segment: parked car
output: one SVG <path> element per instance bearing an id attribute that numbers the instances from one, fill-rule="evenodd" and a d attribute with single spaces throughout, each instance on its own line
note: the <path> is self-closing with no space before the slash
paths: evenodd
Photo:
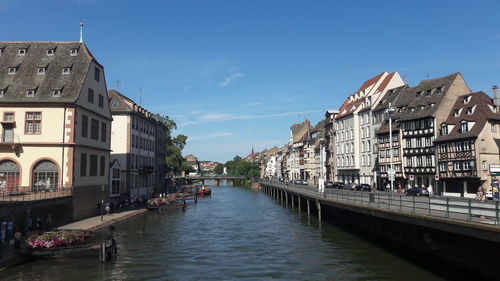
<path id="1" fill-rule="evenodd" d="M 308 181 L 306 180 L 302 180 L 302 184 L 304 185 L 308 185 Z"/>
<path id="2" fill-rule="evenodd" d="M 360 191 L 366 191 L 370 192 L 371 190 L 371 186 L 368 184 L 359 184 L 355 186 L 355 190 Z"/>
<path id="3" fill-rule="evenodd" d="M 334 184 L 334 188 L 341 189 L 343 189 L 345 185 L 343 182 L 335 182 Z"/>
<path id="4" fill-rule="evenodd" d="M 427 189 L 418 187 L 414 187 L 407 189 L 405 192 L 406 195 L 411 196 L 418 196 L 416 197 L 423 196 L 427 196 L 429 195 Z"/>
<path id="5" fill-rule="evenodd" d="M 355 190 L 355 184 L 351 183 L 346 183 L 348 184 L 344 184 L 343 189 L 351 190 Z"/>
<path id="6" fill-rule="evenodd" d="M 324 187 L 327 188 L 335 188 L 335 186 L 333 182 L 329 181 L 328 181 L 324 183 Z"/>

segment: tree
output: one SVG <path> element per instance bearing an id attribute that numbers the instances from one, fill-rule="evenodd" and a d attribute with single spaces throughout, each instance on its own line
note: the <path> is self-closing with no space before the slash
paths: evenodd
<path id="1" fill-rule="evenodd" d="M 214 174 L 219 174 L 217 175 L 223 174 L 224 170 L 224 165 L 220 163 L 218 163 L 214 169 Z"/>
<path id="2" fill-rule="evenodd" d="M 155 117 L 167 127 L 166 134 L 166 150 L 167 154 L 166 159 L 167 173 L 179 174 L 181 171 L 190 172 L 188 166 L 193 170 L 194 170 L 185 160 L 182 155 L 182 151 L 185 146 L 187 142 L 188 137 L 182 134 L 172 137 L 172 133 L 177 127 L 177 123 L 168 116 L 162 116 L 156 113 Z"/>
<path id="3" fill-rule="evenodd" d="M 245 160 L 238 156 L 236 156 L 231 160 L 226 162 L 225 167 L 227 167 L 227 170 L 228 174 L 235 175 L 250 177 L 255 177 L 259 175 L 259 166 L 257 163 L 249 162 Z"/>

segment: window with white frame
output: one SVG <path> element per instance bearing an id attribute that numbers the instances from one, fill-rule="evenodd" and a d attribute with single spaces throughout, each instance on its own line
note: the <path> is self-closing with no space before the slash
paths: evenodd
<path id="1" fill-rule="evenodd" d="M 482 161 L 482 169 L 483 171 L 487 171 L 488 170 L 488 166 L 486 161 Z"/>
<path id="2" fill-rule="evenodd" d="M 461 171 L 462 169 L 462 162 L 456 161 L 458 162 L 454 162 L 454 170 L 457 171 Z"/>
<path id="3" fill-rule="evenodd" d="M 47 49 L 46 51 L 46 55 L 49 56 L 53 56 L 55 51 L 54 49 Z"/>
<path id="4" fill-rule="evenodd" d="M 461 133 L 465 133 L 468 132 L 468 123 L 466 121 L 462 121 L 461 124 Z"/>
<path id="5" fill-rule="evenodd" d="M 366 137 L 370 137 L 370 126 L 367 126 L 366 129 Z"/>
<path id="6" fill-rule="evenodd" d="M 46 68 L 44 67 L 38 67 L 37 72 L 38 75 L 44 75 L 46 72 Z"/>
<path id="7" fill-rule="evenodd" d="M 24 56 L 26 53 L 26 49 L 22 48 L 23 49 L 18 49 L 18 53 L 16 53 L 20 56 Z"/>
<path id="8" fill-rule="evenodd" d="M 426 155 L 426 166 L 430 167 L 433 166 L 432 161 L 432 156 L 428 155 L 427 157 Z"/>
<path id="9" fill-rule="evenodd" d="M 443 172 L 447 171 L 447 163 L 439 163 L 439 169 L 442 173 Z"/>
<path id="10" fill-rule="evenodd" d="M 68 67 L 64 67 L 62 71 L 62 74 L 65 75 L 69 75 L 70 74 L 70 70 L 72 70 Z"/>
<path id="11" fill-rule="evenodd" d="M 369 153 L 367 156 L 367 165 L 370 166 L 371 166 L 371 156 Z"/>
<path id="12" fill-rule="evenodd" d="M 76 49 L 71 49 L 70 52 L 70 56 L 76 56 L 78 54 L 78 50 Z"/>
<path id="13" fill-rule="evenodd" d="M 15 67 L 9 67 L 8 70 L 8 74 L 11 75 L 12 75 L 16 74 L 17 68 Z"/>
<path id="14" fill-rule="evenodd" d="M 366 151 L 369 152 L 371 151 L 371 141 L 369 140 L 368 139 L 366 147 Z"/>

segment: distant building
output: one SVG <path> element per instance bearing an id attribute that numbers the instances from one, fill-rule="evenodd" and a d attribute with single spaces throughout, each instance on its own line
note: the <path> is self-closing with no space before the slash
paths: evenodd
<path id="1" fill-rule="evenodd" d="M 184 157 L 186 161 L 195 171 L 197 173 L 201 171 L 199 164 L 198 158 L 191 154 L 188 155 Z"/>

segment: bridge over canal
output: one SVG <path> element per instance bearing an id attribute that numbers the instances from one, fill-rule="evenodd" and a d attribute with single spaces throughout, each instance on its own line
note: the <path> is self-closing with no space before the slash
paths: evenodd
<path id="1" fill-rule="evenodd" d="M 232 181 L 234 186 L 234 181 L 239 180 L 244 180 L 248 179 L 248 178 L 244 176 L 234 175 L 217 175 L 209 176 L 198 175 L 194 176 L 186 176 L 186 180 L 188 183 L 192 183 L 197 181 L 203 183 L 201 184 L 205 184 L 205 181 L 209 180 L 212 181 L 216 181 L 218 187 L 220 185 L 220 181 Z"/>
<path id="2" fill-rule="evenodd" d="M 323 193 L 319 193 L 317 187 L 284 183 L 277 181 L 260 179 L 259 183 L 262 191 L 273 198 L 291 207 L 317 216 L 319 220 L 328 220 L 372 237 L 376 237 L 388 242 L 426 256 L 430 255 L 438 260 L 475 273 L 485 278 L 496 280 L 500 275 L 500 268 L 497 263 L 500 247 L 499 202 L 478 202 L 471 200 L 452 199 L 441 197 L 417 197 L 381 192 L 368 192 L 333 189 L 328 189 Z"/>

